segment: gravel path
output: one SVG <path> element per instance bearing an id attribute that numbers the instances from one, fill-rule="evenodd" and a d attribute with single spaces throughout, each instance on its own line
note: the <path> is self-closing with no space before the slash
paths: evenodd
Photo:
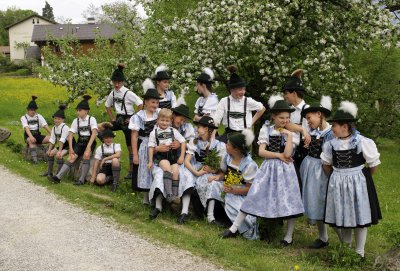
<path id="1" fill-rule="evenodd" d="M 203 259 L 192 255 L 188 252 L 167 246 L 160 246 L 152 243 L 138 236 L 119 229 L 111 223 L 94 215 L 89 214 L 79 208 L 64 202 L 42 187 L 37 186 L 22 177 L 12 173 L 0 165 L 0 270 L 136 270 L 223 270 L 217 268 Z"/>

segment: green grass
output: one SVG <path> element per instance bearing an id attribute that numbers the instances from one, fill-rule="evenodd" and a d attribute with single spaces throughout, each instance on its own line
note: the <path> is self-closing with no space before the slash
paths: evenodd
<path id="1" fill-rule="evenodd" d="M 171 210 L 167 210 L 155 221 L 148 221 L 149 209 L 141 204 L 142 198 L 140 194 L 130 192 L 130 183 L 124 181 L 117 193 L 112 193 L 106 188 L 84 186 L 79 188 L 72 184 L 72 180 L 65 180 L 59 185 L 53 185 L 46 179 L 37 175 L 45 171 L 47 165 L 43 163 L 33 166 L 22 158 L 21 154 L 14 153 L 6 144 L 0 144 L 0 163 L 15 172 L 29 179 L 35 184 L 43 186 L 56 195 L 93 213 L 112 219 L 125 228 L 153 241 L 158 241 L 191 251 L 193 254 L 201 256 L 218 265 L 236 270 L 295 270 L 296 264 L 302 270 L 371 270 L 374 257 L 399 244 L 400 240 L 393 237 L 400 232 L 400 199 L 399 195 L 400 187 L 398 168 L 400 153 L 399 141 L 381 140 L 379 144 L 382 163 L 375 177 L 375 181 L 384 218 L 380 224 L 369 229 L 366 247 L 367 263 L 361 265 L 353 262 L 355 256 L 341 247 L 333 231 L 329 230 L 331 247 L 329 250 L 311 251 L 305 248 L 317 237 L 317 228 L 306 225 L 306 218 L 297 220 L 293 246 L 282 250 L 277 243 L 281 237 L 280 232 L 272 244 L 261 241 L 249 241 L 242 238 L 231 240 L 222 240 L 217 236 L 222 230 L 209 225 L 204 221 L 193 219 L 186 225 L 177 225 L 175 221 L 178 214 Z M 13 132 L 10 140 L 23 144 L 22 129 L 19 120 L 24 113 L 31 95 L 38 95 L 39 112 L 51 123 L 51 116 L 57 108 L 55 101 L 63 99 L 67 94 L 65 90 L 38 79 L 32 78 L 16 79 L 0 77 L 1 107 L 0 126 L 9 128 Z M 92 114 L 100 121 L 106 120 L 103 105 L 98 108 L 92 104 Z M 74 117 L 73 105 L 67 111 L 67 123 L 71 122 Z M 127 170 L 127 154 L 126 149 L 123 158 L 123 176 Z M 116 141 L 123 142 L 122 132 L 117 134 Z M 193 104 L 196 98 L 191 95 L 187 100 L 189 104 Z M 346 260 L 348 264 L 336 260 L 338 255 Z"/>

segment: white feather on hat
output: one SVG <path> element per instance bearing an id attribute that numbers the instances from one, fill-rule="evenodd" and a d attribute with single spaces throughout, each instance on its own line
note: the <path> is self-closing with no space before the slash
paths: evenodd
<path id="1" fill-rule="evenodd" d="M 163 71 L 165 71 L 169 68 L 164 64 L 162 64 L 158 66 L 155 71 L 155 75 L 157 75 L 157 73 Z"/>
<path id="2" fill-rule="evenodd" d="M 155 87 L 153 82 L 150 78 L 146 78 L 143 83 L 142 85 L 143 87 L 144 92 L 146 93 L 147 90 L 152 88 L 154 89 Z"/>
<path id="3" fill-rule="evenodd" d="M 211 79 L 211 81 L 214 80 L 215 74 L 214 76 L 214 72 L 211 70 L 212 69 L 207 67 L 203 69 L 203 72 L 209 75 Z"/>
<path id="4" fill-rule="evenodd" d="M 184 98 L 186 93 L 187 93 L 189 88 L 187 87 L 186 87 L 182 89 L 180 93 L 180 95 L 177 100 L 177 104 L 176 106 L 182 105 L 180 104 L 186 105 L 186 102 Z"/>
<path id="5" fill-rule="evenodd" d="M 349 113 L 355 118 L 356 118 L 358 110 L 358 108 L 356 104 L 352 102 L 348 101 L 342 101 L 340 104 L 340 108 L 339 106 L 338 110 L 343 110 L 341 111 Z"/>
<path id="6" fill-rule="evenodd" d="M 278 100 L 284 100 L 284 98 L 280 95 L 273 95 L 269 98 L 268 102 L 269 108 L 272 108 Z"/>
<path id="7" fill-rule="evenodd" d="M 253 142 L 255 138 L 254 132 L 250 129 L 245 129 L 241 132 L 245 137 L 245 142 L 246 146 L 250 146 Z"/>
<path id="8" fill-rule="evenodd" d="M 320 104 L 322 107 L 327 109 L 330 110 L 332 109 L 332 100 L 330 96 L 322 96 L 321 99 Z"/>

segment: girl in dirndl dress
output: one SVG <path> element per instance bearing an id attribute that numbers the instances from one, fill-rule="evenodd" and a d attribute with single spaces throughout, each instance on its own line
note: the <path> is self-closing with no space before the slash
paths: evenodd
<path id="1" fill-rule="evenodd" d="M 151 80 L 150 79 L 146 79 L 143 84 L 143 88 L 145 92 L 143 96 L 145 108 L 141 110 L 131 117 L 129 124 L 129 128 L 132 134 L 131 138 L 132 142 L 131 143 L 133 154 L 133 163 L 138 166 L 138 177 L 132 176 L 132 190 L 141 191 L 145 192 L 143 202 L 145 204 L 149 204 L 149 196 L 148 192 L 151 186 L 152 178 L 150 171 L 147 166 L 148 160 L 148 148 L 149 136 L 156 124 L 159 110 L 158 108 L 160 97 Z"/>
<path id="2" fill-rule="evenodd" d="M 364 258 L 364 250 L 367 234 L 367 226 L 378 224 L 378 220 L 382 218 L 379 203 L 372 176 L 375 173 L 380 162 L 379 158 L 380 156 L 374 141 L 359 134 L 352 127 L 352 123 L 357 122 L 357 106 L 353 103 L 345 101 L 341 103 L 339 108 L 330 121 L 332 122 L 332 128 L 335 138 L 324 144 L 321 158 L 325 171 L 330 174 L 327 191 L 324 221 L 325 223 L 336 227 L 341 228 L 341 241 L 350 246 L 352 242 L 352 232 L 354 229 L 356 245 L 356 252 L 362 258 Z M 364 167 L 366 163 L 369 167 Z"/>
<path id="3" fill-rule="evenodd" d="M 155 74 L 152 79 L 156 82 L 156 89 L 158 92 L 160 96 L 159 108 L 161 109 L 164 108 L 171 109 L 177 106 L 177 101 L 176 96 L 173 91 L 168 89 L 169 87 L 169 81 L 171 78 L 168 73 L 167 70 L 167 66 L 163 64 L 162 64 L 156 68 L 155 73 Z"/>
<path id="4" fill-rule="evenodd" d="M 222 234 L 222 238 L 229 238 L 237 236 L 238 230 L 241 226 L 247 215 L 252 215 L 272 219 L 279 218 L 288 220 L 288 228 L 284 239 L 280 241 L 283 246 L 291 245 L 295 222 L 295 218 L 302 215 L 304 210 L 297 177 L 293 162 L 292 156 L 295 143 L 293 140 L 293 133 L 283 128 L 289 121 L 291 112 L 293 111 L 281 96 L 272 96 L 269 100 L 270 111 L 272 114 L 273 125 L 269 125 L 269 122 L 263 125 L 259 135 L 259 156 L 265 158 L 256 175 L 245 200 L 242 205 L 241 209 L 232 226 Z"/>
<path id="5" fill-rule="evenodd" d="M 179 190 L 178 195 L 182 200 L 182 210 L 181 215 L 178 220 L 179 225 L 187 222 L 188 210 L 192 192 L 196 189 L 201 202 L 204 208 L 207 206 L 207 192 L 211 184 L 208 180 L 208 177 L 217 174 L 218 169 L 216 170 L 208 167 L 203 164 L 204 160 L 210 151 L 214 149 L 218 150 L 218 155 L 222 158 L 225 153 L 225 144 L 215 139 L 212 135 L 215 129 L 217 129 L 212 118 L 208 116 L 203 116 L 198 122 L 194 122 L 197 126 L 198 138 L 191 140 L 187 146 L 187 150 L 185 160 L 185 167 L 180 169 L 179 176 Z"/>

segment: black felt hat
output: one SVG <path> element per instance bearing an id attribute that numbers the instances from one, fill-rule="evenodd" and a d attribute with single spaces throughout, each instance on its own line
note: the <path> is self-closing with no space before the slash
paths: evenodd
<path id="1" fill-rule="evenodd" d="M 303 118 L 305 118 L 307 113 L 312 112 L 321 112 L 326 116 L 324 117 L 329 117 L 331 113 L 332 106 L 331 97 L 327 96 L 322 96 L 320 103 L 316 103 L 311 105 L 307 108 L 302 111 L 301 114 Z"/>
<path id="2" fill-rule="evenodd" d="M 296 69 L 287 80 L 285 84 L 282 89 L 282 91 L 297 91 L 295 90 L 306 92 L 303 85 L 303 80 L 302 82 L 301 77 L 304 73 L 302 69 Z"/>
<path id="3" fill-rule="evenodd" d="M 253 131 L 249 129 L 246 129 L 241 132 L 237 132 L 229 134 L 228 137 L 229 142 L 236 148 L 240 149 L 243 153 L 245 153 L 249 152 L 251 145 L 253 142 L 255 137 Z"/>
<path id="4" fill-rule="evenodd" d="M 209 68 L 204 68 L 202 72 L 196 79 L 197 82 L 200 82 L 206 84 L 210 84 L 214 83 L 214 72 Z"/>
<path id="5" fill-rule="evenodd" d="M 342 101 L 339 108 L 338 109 L 334 114 L 328 121 L 331 122 L 355 122 L 358 120 L 357 115 L 358 110 L 357 105 L 353 103 L 348 101 Z"/>
<path id="6" fill-rule="evenodd" d="M 167 72 L 167 66 L 163 64 L 162 64 L 156 68 L 155 73 L 155 74 L 152 79 L 157 81 L 162 80 L 169 80 L 171 78 Z"/>
<path id="7" fill-rule="evenodd" d="M 126 79 L 124 75 L 123 69 L 125 68 L 125 64 L 121 63 L 119 63 L 117 67 L 114 71 L 111 78 L 112 81 L 122 82 L 126 81 Z"/>
<path id="8" fill-rule="evenodd" d="M 216 126 L 213 118 L 209 116 L 204 116 L 198 121 L 194 121 L 193 123 L 195 124 L 204 126 L 215 129 L 218 129 L 218 127 Z"/>
<path id="9" fill-rule="evenodd" d="M 269 108 L 269 112 L 274 113 L 287 112 L 291 113 L 291 112 L 295 111 L 295 109 L 290 107 L 290 105 L 284 100 L 282 96 L 278 95 L 274 95 L 270 97 L 268 103 L 270 110 Z"/>
<path id="10" fill-rule="evenodd" d="M 162 99 L 160 96 L 160 95 L 157 90 L 156 90 L 154 85 L 151 79 L 147 78 L 143 83 L 142 85 L 145 93 L 142 97 L 144 98 L 142 99 Z"/>
<path id="11" fill-rule="evenodd" d="M 104 131 L 103 129 L 102 134 L 102 139 L 107 138 L 113 137 L 113 138 L 115 137 L 115 133 L 112 130 L 113 125 L 110 123 L 106 123 L 108 122 L 104 123 L 103 124 Z"/>
<path id="12" fill-rule="evenodd" d="M 38 107 L 36 103 L 37 96 L 32 96 L 31 95 L 32 99 L 29 103 L 27 107 L 27 109 L 36 110 L 38 109 Z"/>
<path id="13" fill-rule="evenodd" d="M 174 108 L 172 108 L 173 113 L 177 115 L 183 116 L 189 119 L 191 118 L 190 115 L 189 109 L 188 106 L 187 106 L 183 104 L 180 105 Z"/>
<path id="14" fill-rule="evenodd" d="M 237 88 L 246 87 L 247 83 L 235 72 L 237 72 L 237 68 L 235 65 L 231 65 L 227 67 L 228 71 L 231 73 L 228 84 L 228 89 L 229 91 L 232 89 Z"/>
<path id="15" fill-rule="evenodd" d="M 55 118 L 53 117 L 58 117 L 60 118 L 65 119 L 65 116 L 64 111 L 66 108 L 66 106 L 64 105 L 60 105 L 58 110 L 54 113 L 52 117 Z"/>
<path id="16" fill-rule="evenodd" d="M 89 104 L 88 102 L 91 98 L 91 96 L 89 95 L 85 95 L 84 94 L 83 99 L 80 103 L 79 102 L 76 108 L 77 109 L 81 109 L 90 110 Z"/>

